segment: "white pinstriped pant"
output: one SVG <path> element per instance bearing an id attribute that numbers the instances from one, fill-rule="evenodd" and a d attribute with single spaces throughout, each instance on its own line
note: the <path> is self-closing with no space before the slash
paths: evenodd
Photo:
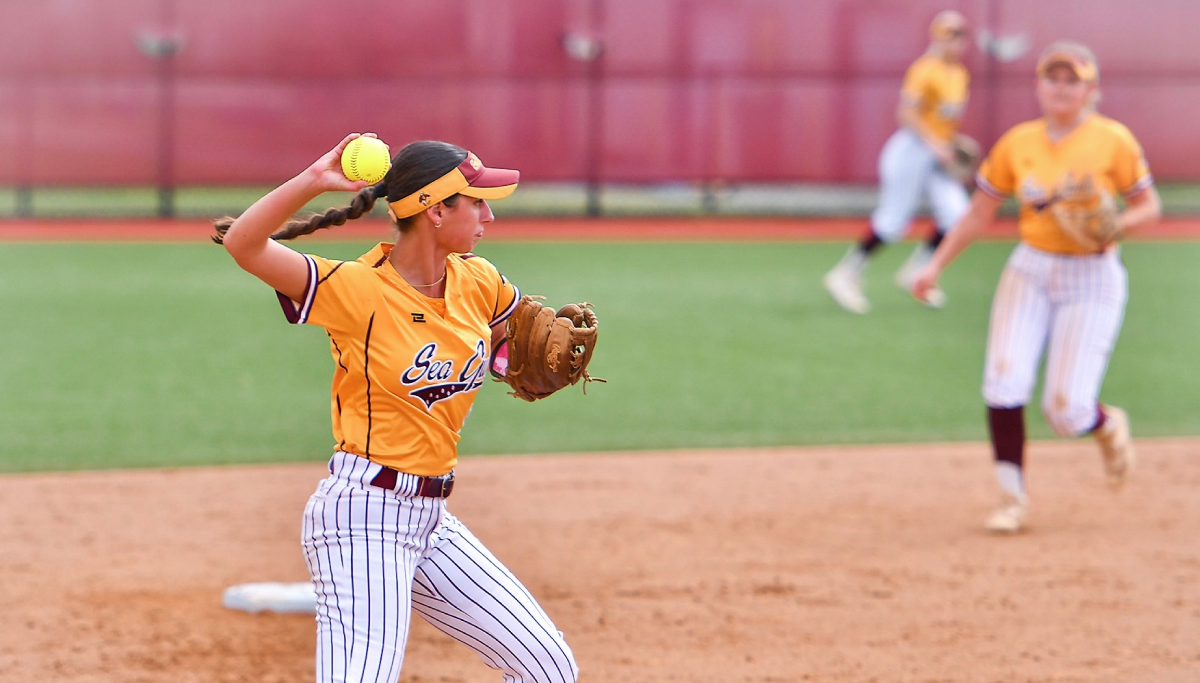
<path id="1" fill-rule="evenodd" d="M 939 231 L 948 232 L 968 210 L 970 200 L 962 183 L 949 176 L 939 165 L 931 148 L 911 129 L 901 128 L 890 136 L 880 154 L 878 165 L 880 184 L 879 204 L 871 216 L 872 231 L 881 239 L 889 243 L 897 241 L 905 235 L 919 208 L 924 192 Z"/>
<path id="2" fill-rule="evenodd" d="M 1097 418 L 1097 401 L 1107 365 L 1121 327 L 1127 296 L 1127 275 L 1116 248 L 1100 255 L 1074 256 L 1049 254 L 1022 243 L 1012 253 L 1000 280 L 992 307 L 982 393 L 988 407 L 1009 408 L 1027 405 L 1032 395 L 1037 368 L 1044 348 L 1048 347 L 1042 405 L 1048 424 L 1061 436 L 1081 435 L 1093 427 Z"/>
<path id="3" fill-rule="evenodd" d="M 368 484 L 381 467 L 353 454 L 338 452 L 330 459 L 331 476 L 322 481 L 305 508 L 302 541 L 317 596 L 316 680 L 320 683 L 395 682 L 400 673 L 412 612 L 416 612 L 433 626 L 474 650 L 485 663 L 502 672 L 505 683 L 575 683 L 578 671 L 572 652 L 555 626 L 524 586 L 446 509 L 445 499 L 409 496 L 415 478 L 401 473 L 395 492 Z"/>

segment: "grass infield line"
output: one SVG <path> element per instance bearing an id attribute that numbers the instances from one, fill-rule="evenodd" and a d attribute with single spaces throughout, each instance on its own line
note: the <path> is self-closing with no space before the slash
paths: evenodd
<path id="1" fill-rule="evenodd" d="M 781 219 L 669 218 L 658 217 L 634 219 L 528 219 L 500 220 L 487 228 L 486 240 L 590 241 L 768 241 L 851 240 L 860 237 L 867 221 L 861 219 Z M 203 241 L 213 233 L 208 221 L 102 220 L 57 219 L 0 221 L 0 241 L 41 242 L 73 241 L 119 242 L 123 241 L 152 242 Z M 1168 218 L 1135 234 L 1132 240 L 1200 240 L 1200 218 Z M 386 221 L 370 219 L 315 233 L 310 239 L 335 240 L 387 240 L 390 228 Z M 984 239 L 1009 240 L 1016 238 L 1016 223 L 1012 219 L 994 222 L 985 233 Z M 924 235 L 930 231 L 930 221 L 917 221 L 912 235 Z"/>

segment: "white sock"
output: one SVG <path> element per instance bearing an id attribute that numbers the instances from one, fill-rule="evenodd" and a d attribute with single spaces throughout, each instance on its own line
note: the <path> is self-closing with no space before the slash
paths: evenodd
<path id="1" fill-rule="evenodd" d="M 1026 494 L 1023 479 L 1023 475 L 1022 468 L 1011 462 L 1005 461 L 999 461 L 995 463 L 998 483 L 1002 491 L 1020 499 L 1026 499 Z"/>
<path id="2" fill-rule="evenodd" d="M 915 247 L 908 259 L 908 264 L 915 268 L 923 267 L 932 257 L 934 250 L 926 243 L 923 242 Z"/>
<path id="3" fill-rule="evenodd" d="M 917 248 L 921 256 L 923 263 L 927 263 L 932 257 L 936 249 L 926 242 L 922 242 Z"/>
<path id="4" fill-rule="evenodd" d="M 855 275 L 860 275 L 864 269 L 867 262 L 867 256 L 856 244 L 847 252 L 839 262 L 837 268 L 843 268 Z"/>

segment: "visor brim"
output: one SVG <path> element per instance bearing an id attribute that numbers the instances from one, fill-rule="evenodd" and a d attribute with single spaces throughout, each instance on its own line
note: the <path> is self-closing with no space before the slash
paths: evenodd
<path id="1" fill-rule="evenodd" d="M 1049 56 L 1041 61 L 1036 68 L 1037 75 L 1044 77 L 1053 67 L 1061 65 L 1070 69 L 1082 81 L 1092 81 L 1095 77 L 1094 67 L 1075 56 L 1065 53 L 1060 53 Z"/>
<path id="2" fill-rule="evenodd" d="M 513 193 L 519 182 L 520 174 L 518 170 L 484 167 L 478 175 L 472 179 L 467 187 L 458 192 L 461 194 L 475 198 L 489 200 L 506 198 Z"/>
<path id="3" fill-rule="evenodd" d="M 511 195 L 518 186 L 515 184 L 493 188 L 484 188 L 468 187 L 458 193 L 476 199 L 492 200 L 502 199 Z"/>

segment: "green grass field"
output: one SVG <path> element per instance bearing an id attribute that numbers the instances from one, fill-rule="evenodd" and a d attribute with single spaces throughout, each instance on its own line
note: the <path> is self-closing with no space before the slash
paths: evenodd
<path id="1" fill-rule="evenodd" d="M 873 265 L 868 290 L 876 309 L 868 317 L 852 317 L 834 306 L 820 288 L 820 276 L 846 248 L 833 243 L 497 243 L 479 248 L 526 292 L 546 294 L 552 305 L 580 299 L 594 301 L 602 326 L 592 373 L 610 380 L 582 395 L 576 387 L 533 405 L 511 398 L 499 383 L 486 385 L 464 430 L 461 452 L 474 454 L 985 439 L 979 385 L 990 296 L 1011 244 L 977 243 L 954 265 L 943 282 L 952 299 L 946 311 L 926 311 L 891 284 L 891 274 L 909 247 L 891 248 Z M 324 459 L 331 449 L 328 390 L 332 364 L 323 330 L 287 326 L 269 289 L 236 268 L 222 249 L 206 244 L 63 244 L 0 244 L 0 352 L 0 472 Z M 1195 354 L 1200 325 L 1200 243 L 1127 244 L 1124 254 L 1131 273 L 1131 303 L 1102 397 L 1129 409 L 1138 435 L 1200 435 L 1200 362 Z M 352 258 L 370 245 L 321 241 L 303 246 L 331 257 Z M 1037 409 L 1029 412 L 1032 436 L 1050 436 Z"/>

